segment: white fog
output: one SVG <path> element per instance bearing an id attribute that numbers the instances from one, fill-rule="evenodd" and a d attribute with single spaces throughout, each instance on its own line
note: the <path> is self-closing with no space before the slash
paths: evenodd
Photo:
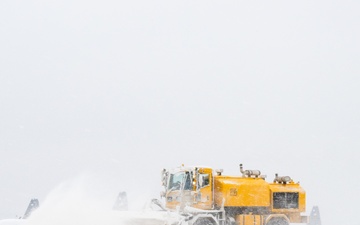
<path id="1" fill-rule="evenodd" d="M 228 1 L 93 1 L 1 0 L 0 8 L 0 224 L 61 225 L 96 225 L 129 224 L 122 212 L 111 210 L 119 192 L 126 192 L 130 211 L 142 212 L 150 199 L 161 197 L 161 169 L 181 166 L 202 166 L 223 170 L 223 175 L 240 176 L 239 163 L 247 169 L 260 170 L 271 183 L 276 175 L 289 176 L 306 191 L 306 211 L 303 215 L 309 215 L 313 206 L 319 206 L 322 225 L 360 225 L 357 216 L 360 189 L 358 156 L 360 128 L 360 44 L 360 3 L 356 1 L 278 1 L 264 2 Z M 31 199 L 39 199 L 40 206 L 27 219 L 21 219 Z"/>

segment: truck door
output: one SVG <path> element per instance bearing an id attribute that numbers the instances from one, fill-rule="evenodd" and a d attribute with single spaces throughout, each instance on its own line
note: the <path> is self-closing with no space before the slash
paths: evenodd
<path id="1" fill-rule="evenodd" d="M 213 185 L 212 178 L 213 180 L 212 173 L 212 169 L 208 168 L 198 168 L 196 175 L 196 189 L 195 202 L 194 207 L 202 209 L 212 209 L 213 207 Z"/>

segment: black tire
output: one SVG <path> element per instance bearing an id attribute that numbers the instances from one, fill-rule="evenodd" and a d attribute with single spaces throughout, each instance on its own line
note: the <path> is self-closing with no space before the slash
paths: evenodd
<path id="1" fill-rule="evenodd" d="M 226 221 L 226 225 L 236 225 L 236 222 L 234 218 L 232 217 L 227 217 Z"/>
<path id="2" fill-rule="evenodd" d="M 266 224 L 267 225 L 289 225 L 288 221 L 287 221 L 283 218 L 273 218 L 269 220 Z"/>
<path id="3" fill-rule="evenodd" d="M 193 225 L 214 225 L 216 224 L 214 220 L 211 218 L 200 218 L 198 219 L 197 219 Z"/>

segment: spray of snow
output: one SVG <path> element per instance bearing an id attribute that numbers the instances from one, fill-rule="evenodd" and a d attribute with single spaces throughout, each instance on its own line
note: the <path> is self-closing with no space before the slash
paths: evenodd
<path id="1" fill-rule="evenodd" d="M 97 185 L 95 182 L 83 177 L 83 178 L 65 182 L 60 185 L 51 192 L 49 194 L 43 202 L 40 202 L 40 207 L 32 213 L 32 214 L 27 220 L 27 224 L 32 225 L 116 225 L 121 225 L 128 224 L 129 218 L 139 218 L 140 214 L 145 216 L 143 208 L 147 203 L 146 196 L 139 196 L 142 192 L 136 192 L 138 197 L 135 201 L 128 200 L 133 203 L 129 205 L 131 210 L 126 212 L 113 210 L 112 208 L 118 193 L 108 193 L 113 191 L 111 188 L 106 188 L 103 184 Z M 153 212 L 150 216 L 157 217 Z M 130 194 L 131 199 L 132 194 Z"/>

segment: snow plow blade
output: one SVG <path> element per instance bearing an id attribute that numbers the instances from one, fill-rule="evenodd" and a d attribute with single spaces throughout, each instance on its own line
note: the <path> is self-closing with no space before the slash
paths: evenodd
<path id="1" fill-rule="evenodd" d="M 113 210 L 117 210 L 121 211 L 128 210 L 128 208 L 127 193 L 125 192 L 120 192 L 117 197 L 113 207 Z"/>
<path id="2" fill-rule="evenodd" d="M 30 203 L 29 204 L 23 217 L 23 219 L 25 219 L 29 217 L 33 211 L 39 207 L 39 203 L 38 199 L 31 199 Z"/>

